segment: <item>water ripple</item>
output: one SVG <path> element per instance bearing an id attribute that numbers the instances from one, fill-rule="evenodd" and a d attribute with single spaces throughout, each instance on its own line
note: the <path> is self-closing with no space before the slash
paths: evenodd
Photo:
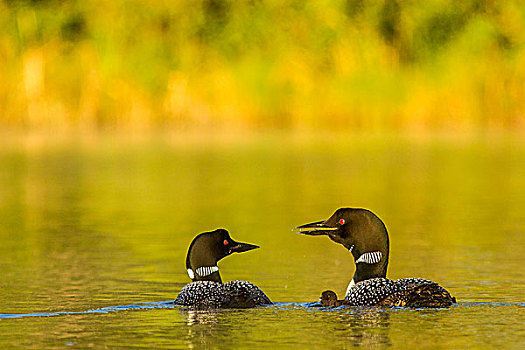
<path id="1" fill-rule="evenodd" d="M 0 314 L 0 319 L 35 317 L 47 317 L 69 315 L 98 314 L 104 314 L 112 312 L 136 310 L 172 308 L 176 307 L 173 300 L 169 301 L 137 303 L 128 305 L 105 307 L 83 311 L 69 311 L 47 312 L 42 312 L 19 314 Z M 312 311 L 321 310 L 321 311 L 342 310 L 351 310 L 362 309 L 361 307 L 357 308 L 354 307 L 342 306 L 334 308 L 330 307 L 321 307 L 320 302 L 298 303 L 281 303 L 277 302 L 267 307 L 273 307 L 279 309 L 300 309 Z M 514 306 L 525 307 L 525 302 L 516 302 L 512 303 L 496 302 L 492 303 L 488 302 L 469 302 L 467 303 L 458 303 L 454 307 L 469 307 L 490 306 L 494 307 L 507 306 Z M 397 307 L 393 308 L 388 308 L 383 310 L 402 310 L 407 309 L 402 307 Z M 409 309 L 412 310 L 423 310 L 421 309 Z"/>
<path id="2" fill-rule="evenodd" d="M 15 314 L 0 314 L 0 319 L 9 318 L 38 317 L 46 317 L 66 315 L 98 314 L 110 313 L 111 312 L 124 311 L 140 309 L 150 309 L 169 308 L 173 308 L 175 304 L 173 300 L 171 301 L 152 302 L 142 303 L 136 303 L 128 305 L 106 307 L 84 311 L 63 311 L 44 313 L 37 313 Z"/>

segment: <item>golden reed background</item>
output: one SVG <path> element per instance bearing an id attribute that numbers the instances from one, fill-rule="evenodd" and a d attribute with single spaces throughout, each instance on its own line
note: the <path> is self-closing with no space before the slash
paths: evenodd
<path id="1" fill-rule="evenodd" d="M 521 1 L 376 0 L 314 1 L 236 1 L 218 0 L 140 1 L 136 0 L 94 1 L 4 1 L 0 2 L 0 127 L 5 130 L 135 130 L 139 131 L 172 130 L 262 130 L 425 131 L 475 132 L 489 130 L 525 130 L 525 3 Z"/>

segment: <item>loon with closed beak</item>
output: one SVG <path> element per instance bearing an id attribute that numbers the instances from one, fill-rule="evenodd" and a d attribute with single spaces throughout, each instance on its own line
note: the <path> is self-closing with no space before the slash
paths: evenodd
<path id="1" fill-rule="evenodd" d="M 217 265 L 218 261 L 231 254 L 249 251 L 260 247 L 252 244 L 237 242 L 233 240 L 226 229 L 218 229 L 213 231 L 199 234 L 194 238 L 189 247 L 186 259 L 186 267 L 188 275 L 193 282 L 184 286 L 175 300 L 175 304 L 197 308 L 249 308 L 261 305 L 272 304 L 269 298 L 255 285 L 246 281 L 232 281 L 223 283 Z"/>

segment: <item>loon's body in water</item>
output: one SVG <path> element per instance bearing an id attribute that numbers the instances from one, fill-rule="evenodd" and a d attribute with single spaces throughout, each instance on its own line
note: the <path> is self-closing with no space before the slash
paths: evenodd
<path id="1" fill-rule="evenodd" d="M 258 248 L 258 246 L 234 241 L 226 230 L 218 229 L 214 231 L 202 233 L 195 237 L 188 250 L 186 261 L 187 272 L 193 282 L 184 286 L 175 301 L 176 305 L 188 306 L 198 308 L 249 308 L 261 305 L 272 304 L 268 297 L 256 286 L 249 282 L 243 281 L 233 281 L 222 283 L 217 262 L 223 258 L 235 252 L 243 252 Z"/>
<path id="2" fill-rule="evenodd" d="M 386 274 L 389 256 L 389 241 L 387 229 L 382 221 L 370 211 L 365 209 L 339 208 L 329 219 L 308 224 L 297 227 L 298 233 L 309 235 L 326 235 L 335 242 L 341 244 L 352 253 L 356 266 L 356 271 L 347 289 L 344 300 L 337 300 L 336 294 L 330 290 L 322 293 L 321 300 L 322 306 L 338 306 L 342 304 L 354 306 L 395 306 L 418 307 L 448 307 L 457 301 L 453 298 L 447 290 L 432 281 L 419 278 L 408 278 L 392 280 L 386 278 Z"/>

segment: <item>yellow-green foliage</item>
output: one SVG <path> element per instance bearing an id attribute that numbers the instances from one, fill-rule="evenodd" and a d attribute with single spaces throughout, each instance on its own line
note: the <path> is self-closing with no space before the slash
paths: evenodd
<path id="1" fill-rule="evenodd" d="M 100 129 L 107 128 L 147 130 L 167 127 L 177 130 L 189 128 L 274 129 L 308 130 L 318 128 L 341 130 L 448 130 L 469 131 L 496 128 L 525 129 L 525 4 L 521 1 L 470 0 L 462 1 L 371 0 L 307 1 L 156 0 L 28 1 L 0 0 L 0 123 L 3 127 Z"/>

